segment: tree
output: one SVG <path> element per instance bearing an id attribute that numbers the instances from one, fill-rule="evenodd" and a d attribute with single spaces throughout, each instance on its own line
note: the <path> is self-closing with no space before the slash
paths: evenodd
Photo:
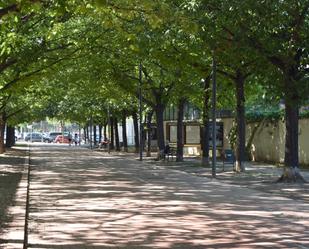
<path id="1" fill-rule="evenodd" d="M 79 50 L 72 41 L 73 37 L 78 37 L 80 29 L 66 33 L 68 30 L 78 26 L 78 25 L 70 20 L 73 1 L 68 1 L 65 3 L 62 1 L 51 1 L 47 2 L 39 1 L 26 1 L 14 3 L 3 3 L 1 10 L 0 8 L 1 27 L 0 42 L 1 46 L 0 59 L 0 92 L 1 118 L 0 133 L 3 134 L 5 124 L 8 118 L 13 116 L 14 111 L 8 115 L 6 108 L 15 103 L 10 100 L 15 100 L 23 96 L 21 90 L 26 89 L 36 82 L 45 73 L 58 63 L 69 58 Z M 4 137 L 0 134 L 0 149 L 0 153 L 4 152 L 3 141 Z"/>
<path id="2" fill-rule="evenodd" d="M 309 5 L 308 1 L 301 0 L 295 1 L 277 1 L 270 3 L 251 1 L 249 0 L 244 2 L 241 6 L 233 2 L 226 3 L 220 11 L 226 21 L 222 21 L 222 27 L 228 26 L 233 28 L 238 41 L 244 46 L 250 47 L 253 51 L 270 64 L 279 77 L 279 81 L 271 82 L 278 91 L 285 102 L 285 121 L 286 127 L 285 150 L 285 169 L 280 181 L 304 181 L 299 171 L 298 148 L 298 130 L 299 108 L 304 98 L 307 98 L 309 92 L 303 92 L 303 89 L 307 89 L 308 81 L 307 77 L 309 56 L 308 55 L 308 47 L 309 21 L 308 19 Z M 243 18 L 235 20 L 235 13 Z"/>

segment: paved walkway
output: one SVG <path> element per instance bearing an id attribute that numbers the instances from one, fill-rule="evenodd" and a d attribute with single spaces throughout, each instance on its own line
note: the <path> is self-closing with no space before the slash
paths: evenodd
<path id="1" fill-rule="evenodd" d="M 309 203 L 302 200 L 294 200 L 251 189 L 243 186 L 236 186 L 219 181 L 197 176 L 165 166 L 139 162 L 131 158 L 119 156 L 111 156 L 107 154 L 74 147 L 47 146 L 45 147 L 33 147 L 31 151 L 31 178 L 30 199 L 29 248 L 36 249 L 54 248 L 59 249 L 95 249 L 116 248 L 120 249 L 147 248 L 204 248 L 309 248 Z"/>
<path id="2" fill-rule="evenodd" d="M 9 249 L 21 249 L 23 246 L 24 234 L 27 188 L 27 175 L 29 162 L 25 150 L 16 150 L 12 151 L 8 151 L 0 156 L 0 248 Z"/>

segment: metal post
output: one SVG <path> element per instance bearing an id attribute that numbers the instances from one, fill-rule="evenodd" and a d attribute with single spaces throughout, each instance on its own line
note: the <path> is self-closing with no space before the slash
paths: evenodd
<path id="1" fill-rule="evenodd" d="M 63 143 L 64 141 L 64 122 L 62 121 L 60 121 L 61 125 L 62 141 L 60 142 Z"/>
<path id="2" fill-rule="evenodd" d="M 93 122 L 92 115 L 90 118 L 90 131 L 89 129 L 90 135 L 90 149 L 93 149 L 93 143 L 92 145 L 93 141 L 93 136 L 92 138 L 93 134 L 93 124 L 92 126 Z"/>
<path id="3" fill-rule="evenodd" d="M 140 145 L 139 149 L 140 159 L 138 160 L 142 161 L 143 159 L 143 135 L 142 118 L 142 65 L 140 62 L 139 67 L 139 118 L 140 136 Z"/>
<path id="4" fill-rule="evenodd" d="M 216 62 L 214 57 L 213 55 L 212 70 L 212 175 L 215 179 L 216 175 Z"/>
<path id="5" fill-rule="evenodd" d="M 111 151 L 110 146 L 110 135 L 111 131 L 110 127 L 111 129 L 110 125 L 111 127 L 110 118 L 110 106 L 108 102 L 107 116 L 108 124 L 108 137 L 107 141 L 108 145 L 107 143 L 108 149 L 108 150 L 109 155 Z"/>
<path id="6" fill-rule="evenodd" d="M 40 121 L 41 131 L 41 142 L 45 141 L 43 139 L 43 127 L 42 120 Z"/>

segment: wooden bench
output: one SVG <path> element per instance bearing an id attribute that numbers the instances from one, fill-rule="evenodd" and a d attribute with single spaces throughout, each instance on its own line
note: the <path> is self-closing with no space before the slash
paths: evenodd
<path id="1" fill-rule="evenodd" d="M 165 149 L 160 151 L 158 156 L 158 160 L 170 161 L 170 158 L 172 162 L 174 157 L 175 158 L 176 158 L 176 154 L 177 148 L 173 146 L 169 146 L 168 149 L 166 145 Z"/>
<path id="2" fill-rule="evenodd" d="M 164 160 L 165 160 L 169 161 L 170 157 L 172 162 L 174 157 L 175 158 L 176 158 L 176 154 L 177 148 L 172 146 L 170 146 L 169 149 L 169 151 L 165 151 Z"/>

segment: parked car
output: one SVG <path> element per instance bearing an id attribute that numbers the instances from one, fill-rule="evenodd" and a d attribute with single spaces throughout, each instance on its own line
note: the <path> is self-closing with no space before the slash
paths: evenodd
<path id="1" fill-rule="evenodd" d="M 41 133 L 28 133 L 25 138 L 25 141 L 37 142 L 41 142 L 44 141 L 43 137 Z"/>
<path id="2" fill-rule="evenodd" d="M 67 143 L 68 145 L 69 141 L 69 136 L 67 135 L 59 135 L 55 138 L 54 142 L 57 143 Z"/>
<path id="3" fill-rule="evenodd" d="M 43 142 L 50 142 L 50 139 L 48 134 L 43 134 L 45 133 L 42 134 L 43 138 Z"/>
<path id="4" fill-rule="evenodd" d="M 50 132 L 48 136 L 48 141 L 49 143 L 54 142 L 54 141 L 58 135 L 62 135 L 62 132 Z"/>

